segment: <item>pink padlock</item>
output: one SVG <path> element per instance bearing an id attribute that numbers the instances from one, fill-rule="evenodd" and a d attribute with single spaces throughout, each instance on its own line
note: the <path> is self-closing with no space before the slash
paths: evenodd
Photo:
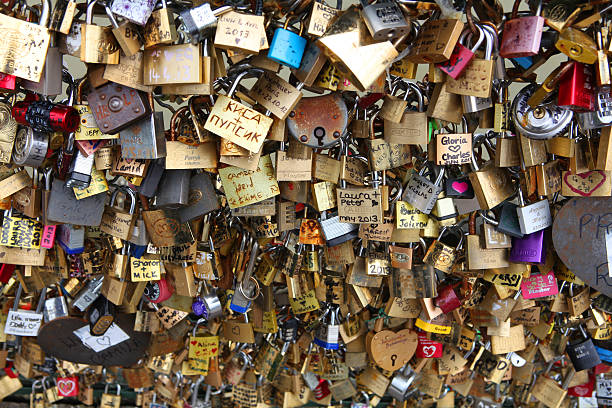
<path id="1" fill-rule="evenodd" d="M 484 33 L 480 27 L 476 26 L 479 32 L 478 39 L 472 48 L 468 49 L 465 45 L 469 34 L 473 34 L 469 28 L 463 31 L 449 59 L 444 62 L 436 64 L 438 68 L 456 80 L 460 76 L 475 56 L 475 52 L 481 45 L 485 37 Z"/>
<path id="2" fill-rule="evenodd" d="M 518 18 L 518 10 L 521 0 L 515 0 L 512 13 L 511 19 L 505 23 L 499 53 L 503 58 L 515 58 L 533 56 L 539 54 L 544 23 L 545 19 L 540 16 L 542 5 L 542 0 L 540 0 L 537 11 L 535 16 L 530 16 Z"/>
<path id="3" fill-rule="evenodd" d="M 54 244 L 55 235 L 56 231 L 56 225 L 45 225 L 43 231 L 41 241 L 41 247 L 48 249 L 52 248 Z"/>

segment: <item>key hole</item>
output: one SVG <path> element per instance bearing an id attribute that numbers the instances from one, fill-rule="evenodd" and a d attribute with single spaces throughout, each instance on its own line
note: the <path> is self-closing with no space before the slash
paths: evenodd
<path id="1" fill-rule="evenodd" d="M 390 355 L 392 356 L 390 357 L 392 361 L 392 366 L 395 366 L 395 362 L 397 358 L 397 355 L 396 354 L 392 354 L 394 355 Z"/>
<path id="2" fill-rule="evenodd" d="M 318 140 L 318 144 L 319 146 L 323 146 L 324 145 L 324 141 L 323 140 L 326 134 L 326 132 L 324 128 L 319 126 L 314 129 L 314 137 Z"/>

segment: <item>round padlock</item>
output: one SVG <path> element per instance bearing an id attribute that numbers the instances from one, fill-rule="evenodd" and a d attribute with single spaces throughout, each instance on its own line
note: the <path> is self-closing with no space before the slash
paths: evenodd
<path id="1" fill-rule="evenodd" d="M 565 108 L 560 107 L 552 103 L 542 104 L 532 108 L 528 105 L 528 100 L 537 88 L 537 84 L 531 84 L 519 91 L 512 104 L 511 111 L 512 118 L 518 132 L 529 138 L 542 140 L 549 139 L 563 132 L 570 123 L 573 117 L 573 111 Z"/>
<path id="2" fill-rule="evenodd" d="M 25 127 L 18 130 L 17 135 L 16 134 L 12 158 L 15 164 L 20 165 L 30 166 L 35 168 L 40 166 L 45 158 L 48 149 L 49 139 L 49 135 L 46 133 L 34 131 L 31 127 Z"/>
<path id="3" fill-rule="evenodd" d="M 345 102 L 339 94 L 332 93 L 327 95 L 308 98 L 302 98 L 290 113 L 286 121 L 289 134 L 301 143 L 309 147 L 317 149 L 321 148 L 326 149 L 338 143 L 345 132 L 348 125 L 348 110 Z"/>

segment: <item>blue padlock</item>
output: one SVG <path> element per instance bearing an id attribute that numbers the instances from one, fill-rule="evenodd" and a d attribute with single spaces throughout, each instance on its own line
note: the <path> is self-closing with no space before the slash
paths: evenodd
<path id="1" fill-rule="evenodd" d="M 300 21 L 300 32 L 297 34 L 287 29 L 290 18 L 288 18 L 285 23 L 283 28 L 276 28 L 268 53 L 268 58 L 295 69 L 299 68 L 305 49 L 307 43 L 306 39 L 300 36 L 303 29 L 302 23 Z"/>

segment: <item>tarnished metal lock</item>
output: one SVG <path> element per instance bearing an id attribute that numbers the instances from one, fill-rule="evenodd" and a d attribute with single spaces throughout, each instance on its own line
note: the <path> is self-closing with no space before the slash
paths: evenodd
<path id="1" fill-rule="evenodd" d="M 348 125 L 348 110 L 346 104 L 340 94 L 336 93 L 331 93 L 326 95 L 306 98 L 302 98 L 290 114 L 286 121 L 289 134 L 301 143 L 313 148 L 328 148 L 336 144 L 345 133 Z M 314 122 L 312 118 L 318 118 Z"/>
<path id="2" fill-rule="evenodd" d="M 156 206 L 162 208 L 179 208 L 188 205 L 189 201 L 189 193 L 191 174 L 191 170 L 181 169 L 177 169 L 175 170 L 165 170 L 159 183 L 156 196 Z"/>
<path id="3" fill-rule="evenodd" d="M 65 187 L 63 180 L 54 179 L 52 185 L 47 210 L 47 216 L 50 221 L 78 225 L 99 226 L 104 209 L 105 197 L 104 193 L 77 200 L 71 187 Z"/>
<path id="4" fill-rule="evenodd" d="M 210 177 L 207 173 L 201 172 L 192 175 L 190 180 L 188 201 L 187 205 L 179 210 L 179 215 L 182 222 L 186 222 L 219 209 L 219 203 Z"/>
<path id="5" fill-rule="evenodd" d="M 411 25 L 406 20 L 400 8 L 394 0 L 382 0 L 373 4 L 369 4 L 364 0 L 361 1 L 363 9 L 361 14 L 370 33 L 375 41 L 389 40 L 403 36 L 411 31 Z"/>
<path id="6" fill-rule="evenodd" d="M 89 308 L 94 301 L 99 297 L 100 291 L 102 287 L 104 276 L 100 276 L 95 278 L 88 282 L 87 286 L 77 294 L 72 301 L 71 306 L 83 312 Z"/>
<path id="7" fill-rule="evenodd" d="M 111 9 L 108 5 L 105 5 L 106 13 L 113 27 L 112 31 L 117 42 L 122 51 L 125 56 L 129 57 L 137 53 L 142 46 L 138 29 L 134 24 L 126 20 L 120 23 L 116 19 Z"/>
<path id="8" fill-rule="evenodd" d="M 152 108 L 149 104 L 147 98 L 144 93 L 132 88 L 110 82 L 100 88 L 92 89 L 86 96 L 99 128 L 104 133 L 111 134 L 115 134 L 135 123 L 150 113 Z"/>
<path id="9" fill-rule="evenodd" d="M 119 137 L 119 142 L 121 146 L 121 153 L 122 157 L 132 159 L 156 159 L 166 157 L 166 141 L 164 135 L 164 121 L 162 112 L 152 112 L 145 117 L 137 121 L 121 131 Z M 149 102 L 150 106 L 154 107 L 152 95 L 150 94 Z"/>
<path id="10" fill-rule="evenodd" d="M 145 49 L 162 44 L 170 44 L 176 41 L 178 37 L 176 30 L 173 13 L 167 6 L 166 0 L 161 0 L 161 7 L 153 11 L 149 20 L 144 28 Z"/>
<path id="11" fill-rule="evenodd" d="M 268 58 L 295 69 L 299 68 L 306 47 L 307 41 L 301 34 L 303 30 L 303 24 L 300 20 L 300 26 L 299 35 L 288 29 L 288 24 L 291 20 L 291 18 L 287 18 L 283 28 L 278 28 L 276 29 L 268 51 Z"/>

